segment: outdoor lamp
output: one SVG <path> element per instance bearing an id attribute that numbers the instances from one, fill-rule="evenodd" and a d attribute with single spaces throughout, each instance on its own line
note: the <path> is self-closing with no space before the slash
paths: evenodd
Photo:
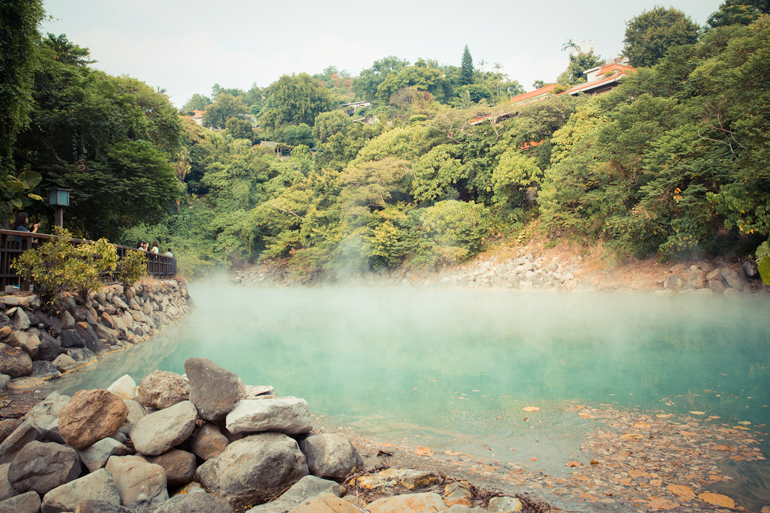
<path id="1" fill-rule="evenodd" d="M 63 227 L 63 207 L 67 207 L 70 205 L 69 190 L 53 188 L 49 192 L 49 204 L 56 207 L 55 216 L 55 224 L 60 227 Z"/>

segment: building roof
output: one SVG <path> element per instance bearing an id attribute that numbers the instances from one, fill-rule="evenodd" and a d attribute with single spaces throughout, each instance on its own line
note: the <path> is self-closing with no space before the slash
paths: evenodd
<path id="1" fill-rule="evenodd" d="M 193 117 L 201 117 L 205 114 L 205 110 L 194 110 L 193 113 Z"/>
<path id="2" fill-rule="evenodd" d="M 551 92 L 554 88 L 556 84 L 550 84 L 543 87 L 533 91 L 516 96 L 510 99 L 510 103 L 514 104 L 533 99 Z"/>

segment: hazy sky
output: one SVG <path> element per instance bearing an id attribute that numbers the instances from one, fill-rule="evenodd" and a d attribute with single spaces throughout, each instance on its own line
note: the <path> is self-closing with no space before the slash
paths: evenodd
<path id="1" fill-rule="evenodd" d="M 626 20 L 661 3 L 682 10 L 701 26 L 722 0 L 672 0 L 668 3 L 654 0 L 590 0 L 582 2 L 571 0 L 491 0 L 476 2 L 449 0 L 438 2 L 392 0 L 387 2 L 333 1 L 293 1 L 225 0 L 203 2 L 198 0 L 45 0 L 46 13 L 55 19 L 43 25 L 43 31 L 66 34 L 71 41 L 90 49 L 96 67 L 113 75 L 126 74 L 167 90 L 173 102 L 179 107 L 196 92 L 209 96 L 213 84 L 248 89 L 253 82 L 265 87 L 284 74 L 306 72 L 313 74 L 332 64 L 355 75 L 383 56 L 394 55 L 412 62 L 421 57 L 436 59 L 441 63 L 459 65 L 464 46 L 468 45 L 476 65 L 483 59 L 488 70 L 496 63 L 503 64 L 505 73 L 531 91 L 533 80 L 554 81 L 568 63 L 567 53 L 560 50 L 563 42 L 593 40 L 601 57 L 615 57 L 621 52 Z"/>

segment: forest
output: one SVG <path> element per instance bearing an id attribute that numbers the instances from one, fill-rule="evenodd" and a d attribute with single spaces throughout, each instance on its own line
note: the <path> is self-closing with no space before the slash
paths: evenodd
<path id="1" fill-rule="evenodd" d="M 525 90 L 498 65 L 474 60 L 467 45 L 456 67 L 425 58 L 412 63 L 394 56 L 384 57 L 354 76 L 331 65 L 318 74 L 283 75 L 264 89 L 255 84 L 247 91 L 214 85 L 210 94 L 196 94 L 179 110 L 172 105 L 164 91 L 127 76 L 112 76 L 93 68 L 88 51 L 62 35 L 40 34 L 37 27 L 44 14 L 41 0 L 24 0 L 3 8 L 0 104 L 5 119 L 0 142 L 0 207 L 6 227 L 22 208 L 49 230 L 52 212 L 42 199 L 53 185 L 72 190 L 72 207 L 66 210 L 64 226 L 81 236 L 134 246 L 138 240 L 159 241 L 163 252 L 170 247 L 186 277 L 256 262 L 276 262 L 301 275 L 331 270 L 445 265 L 469 259 L 494 244 L 516 244 L 539 233 L 550 240 L 602 245 L 619 259 L 630 257 L 685 258 L 693 254 L 721 256 L 753 253 L 770 231 L 770 6 L 766 0 L 726 0 L 702 28 L 677 9 L 656 7 L 627 21 L 623 53 L 636 69 L 612 92 L 596 96 L 557 94 L 586 80 L 584 72 L 605 60 L 567 41 L 571 64 L 556 78 L 553 93 L 539 101 L 513 107 L 510 100 Z M 205 111 L 200 126 L 193 119 L 193 111 Z"/>

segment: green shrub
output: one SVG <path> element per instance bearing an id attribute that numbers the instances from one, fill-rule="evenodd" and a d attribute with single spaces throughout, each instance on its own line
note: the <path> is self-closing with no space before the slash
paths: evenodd
<path id="1" fill-rule="evenodd" d="M 50 306 L 56 306 L 63 292 L 73 284 L 73 277 L 69 265 L 74 257 L 74 247 L 69 240 L 72 234 L 63 228 L 55 227 L 54 236 L 48 241 L 39 245 L 36 249 L 23 252 L 10 264 L 12 269 L 25 279 L 34 282 L 36 292 L 44 303 Z"/>
<path id="2" fill-rule="evenodd" d="M 100 276 L 101 272 L 115 270 L 118 259 L 116 248 L 104 238 L 94 241 L 86 241 L 74 247 L 73 258 L 68 263 L 69 273 L 71 273 L 72 284 L 78 294 L 84 302 L 88 299 L 91 292 L 98 292 L 104 286 Z"/>
<path id="3" fill-rule="evenodd" d="M 132 285 L 147 274 L 147 256 L 145 252 L 140 250 L 128 250 L 123 258 L 117 263 L 118 279 L 124 287 L 128 287 Z"/>
<path id="4" fill-rule="evenodd" d="M 767 241 L 763 242 L 756 250 L 756 259 L 758 266 L 759 273 L 764 284 L 770 286 L 770 236 Z"/>

